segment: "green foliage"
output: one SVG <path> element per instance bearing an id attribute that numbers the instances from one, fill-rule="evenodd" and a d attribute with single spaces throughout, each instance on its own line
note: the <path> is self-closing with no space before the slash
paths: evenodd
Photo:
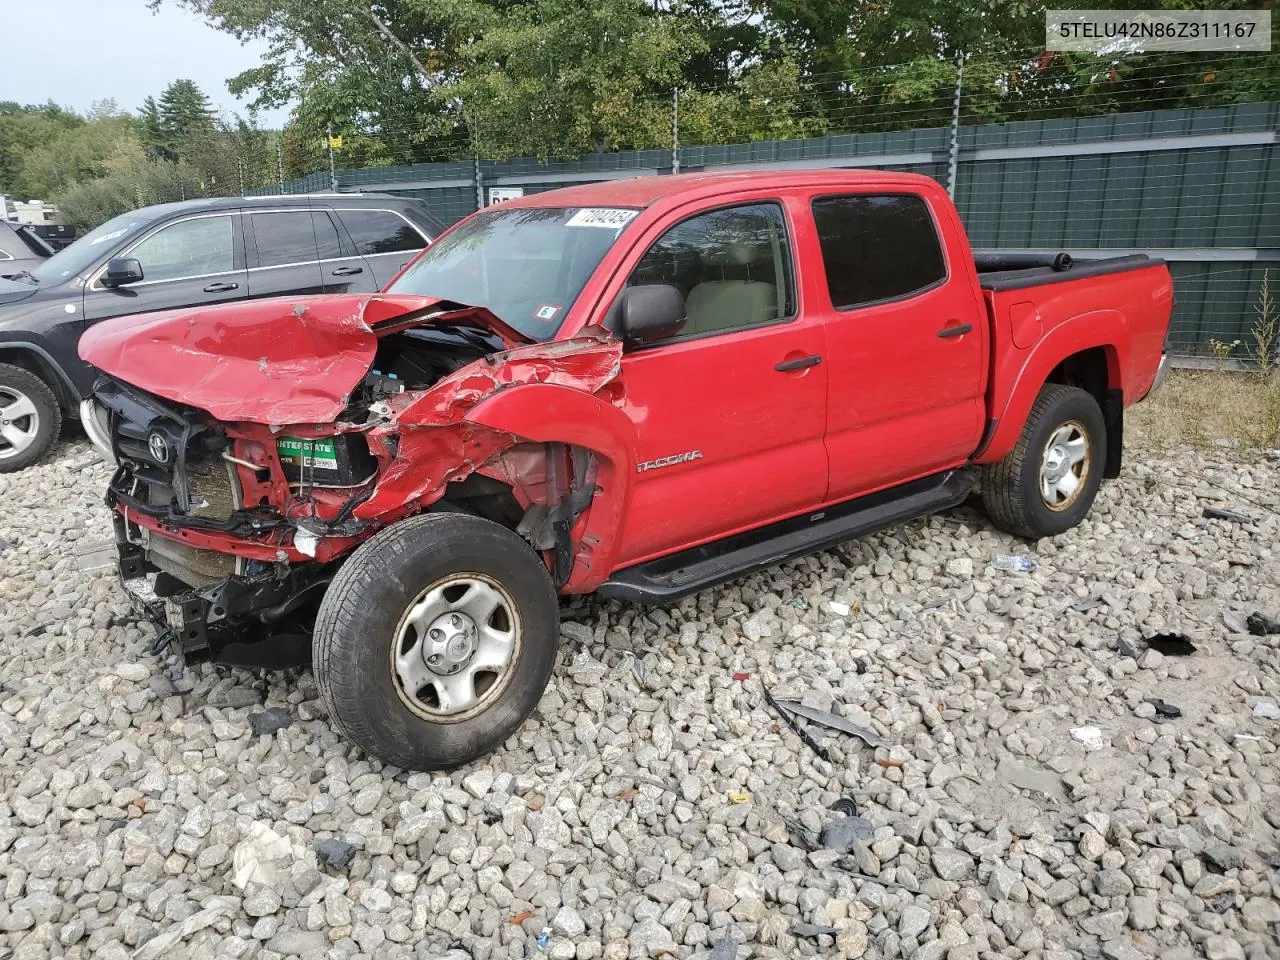
<path id="1" fill-rule="evenodd" d="M 85 229 L 137 206 L 201 196 L 234 194 L 277 183 L 276 135 L 263 131 L 252 120 L 216 118 L 204 93 L 190 80 L 177 80 L 157 98 L 147 97 L 136 117 L 120 110 L 112 101 L 99 102 L 84 117 L 54 105 L 26 106 L 0 103 L 0 192 L 58 202 L 65 221 Z"/>

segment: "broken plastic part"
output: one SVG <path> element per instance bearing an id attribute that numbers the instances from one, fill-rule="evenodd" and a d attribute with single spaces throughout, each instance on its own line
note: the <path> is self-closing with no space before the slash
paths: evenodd
<path id="1" fill-rule="evenodd" d="M 1249 633 L 1256 636 L 1260 636 L 1280 634 L 1280 621 L 1272 619 L 1260 613 L 1255 612 L 1247 617 L 1245 623 Z"/>
<path id="2" fill-rule="evenodd" d="M 331 838 L 318 841 L 314 848 L 320 864 L 333 869 L 344 869 L 354 857 L 357 848 L 353 845 L 344 841 Z"/>
<path id="3" fill-rule="evenodd" d="M 1145 639 L 1144 642 L 1148 648 L 1168 656 L 1188 656 L 1196 652 L 1197 648 L 1188 638 L 1181 634 L 1163 633 Z"/>
<path id="4" fill-rule="evenodd" d="M 1203 507 L 1203 517 L 1211 519 L 1217 519 L 1242 524 L 1249 524 L 1255 522 L 1254 518 L 1240 512 L 1229 509 L 1210 506 Z"/>
<path id="5" fill-rule="evenodd" d="M 829 752 L 810 735 L 779 703 L 772 695 L 768 688 L 762 684 L 762 688 L 766 701 L 775 711 L 787 726 L 822 760 L 830 762 Z"/>
<path id="6" fill-rule="evenodd" d="M 834 730 L 859 737 L 868 745 L 874 748 L 887 746 L 886 742 L 873 730 L 859 725 L 850 720 L 827 711 L 807 706 L 797 701 L 779 701 L 778 706 L 790 713 Z"/>
<path id="7" fill-rule="evenodd" d="M 1175 719 L 1181 717 L 1182 713 L 1181 709 L 1164 701 L 1159 698 L 1148 698 L 1146 702 L 1152 705 L 1156 712 L 1157 720 L 1166 719 Z"/>

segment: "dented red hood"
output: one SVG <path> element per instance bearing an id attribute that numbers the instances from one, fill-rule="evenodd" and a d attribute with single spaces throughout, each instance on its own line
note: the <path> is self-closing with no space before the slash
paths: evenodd
<path id="1" fill-rule="evenodd" d="M 92 326 L 81 338 L 78 353 L 83 360 L 101 370 L 149 393 L 205 410 L 219 420 L 280 425 L 292 423 L 326 423 L 335 420 L 373 363 L 379 329 L 432 322 L 470 320 L 494 331 L 511 347 L 531 341 L 483 308 L 467 307 L 432 297 L 359 294 L 283 298 L 123 317 Z"/>

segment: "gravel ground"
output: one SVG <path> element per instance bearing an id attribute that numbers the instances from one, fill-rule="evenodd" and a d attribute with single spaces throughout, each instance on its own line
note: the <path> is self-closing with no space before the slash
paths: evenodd
<path id="1" fill-rule="evenodd" d="M 1123 480 L 1105 486 L 1090 522 L 1060 539 L 1029 547 L 999 533 L 968 507 L 804 560 L 660 610 L 586 600 L 565 607 L 562 661 L 534 719 L 497 754 L 446 777 L 384 770 L 335 737 L 308 671 L 266 674 L 163 663 L 145 653 L 151 629 L 134 621 L 110 568 L 94 568 L 89 545 L 111 534 L 100 494 L 109 472 L 85 443 L 66 443 L 42 466 L 1 479 L 0 688 L 0 958 L 367 957 L 465 958 L 918 957 L 1262 958 L 1280 956 L 1280 720 L 1267 718 L 1280 696 L 1280 636 L 1250 637 L 1241 620 L 1254 610 L 1280 616 L 1280 522 L 1257 504 L 1276 502 L 1280 463 L 1245 464 L 1184 448 L 1161 460 L 1131 456 Z M 764 702 L 763 688 L 837 712 L 875 730 L 885 745 L 809 727 L 831 759 L 822 761 Z M 1187 635 L 1196 652 L 1165 657 L 1142 639 L 1169 630 Z M 1255 516 L 1250 526 L 1202 518 L 1209 501 Z M 1031 573 L 1005 571 L 992 562 L 1007 552 L 1029 556 Z M 859 820 L 829 809 L 844 797 L 856 803 Z M 265 721 L 284 717 L 287 728 L 255 735 Z M 1150 699 L 1181 708 L 1166 721 Z M 344 866 L 319 865 L 316 845 L 328 854 Z"/>

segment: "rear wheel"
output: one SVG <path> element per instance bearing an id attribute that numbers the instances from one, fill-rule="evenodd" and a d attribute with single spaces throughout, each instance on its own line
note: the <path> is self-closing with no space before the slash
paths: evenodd
<path id="1" fill-rule="evenodd" d="M 430 770 L 459 766 L 489 752 L 517 730 L 536 706 L 554 669 L 558 632 L 558 596 L 542 561 L 522 538 L 496 523 L 466 514 L 438 513 L 411 518 L 386 529 L 361 546 L 342 566 L 321 603 L 314 634 L 313 661 L 317 684 L 338 730 L 382 761 L 407 769 Z"/>
<path id="2" fill-rule="evenodd" d="M 1088 513 L 1097 494 L 1105 466 L 1106 430 L 1102 412 L 1093 396 L 1080 388 L 1050 383 L 1040 390 L 1015 449 L 999 462 L 987 468 L 983 478 L 983 502 L 994 523 L 1003 530 L 1030 539 L 1056 535 L 1077 525 Z"/>
<path id="3" fill-rule="evenodd" d="M 44 381 L 24 368 L 8 364 L 0 364 L 0 474 L 23 469 L 40 459 L 49 449 L 57 438 L 61 428 L 61 411 L 54 393 Z"/>

